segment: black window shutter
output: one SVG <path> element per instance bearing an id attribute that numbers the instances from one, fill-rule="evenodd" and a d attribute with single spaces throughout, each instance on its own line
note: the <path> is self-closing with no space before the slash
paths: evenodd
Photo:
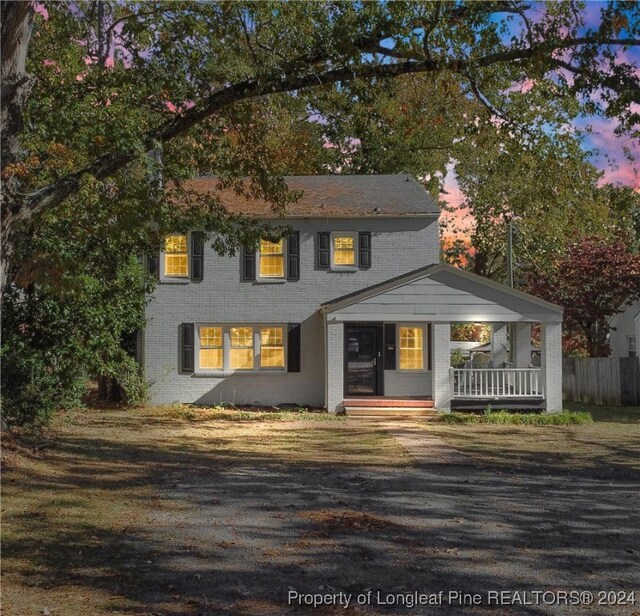
<path id="1" fill-rule="evenodd" d="M 360 269 L 369 269 L 371 266 L 371 232 L 359 232 L 359 259 L 358 263 Z"/>
<path id="2" fill-rule="evenodd" d="M 204 233 L 200 232 L 193 232 L 191 235 L 191 280 L 196 281 L 203 281 L 204 254 Z"/>
<path id="3" fill-rule="evenodd" d="M 242 268 L 242 281 L 255 281 L 256 277 L 256 263 L 255 251 L 252 250 L 250 251 L 243 247 L 241 252 Z"/>
<path id="4" fill-rule="evenodd" d="M 300 359 L 301 349 L 301 325 L 298 323 L 288 323 L 288 334 L 287 341 L 288 345 L 287 354 L 287 368 L 288 372 L 300 372 L 300 367 L 301 363 Z"/>
<path id="5" fill-rule="evenodd" d="M 426 341 L 427 361 L 427 370 L 432 371 L 432 360 L 431 345 L 432 329 L 432 325 L 430 322 L 427 326 L 427 337 Z"/>
<path id="6" fill-rule="evenodd" d="M 147 270 L 150 275 L 157 277 L 159 276 L 159 258 L 157 254 L 155 255 L 151 255 L 147 257 Z"/>
<path id="7" fill-rule="evenodd" d="M 385 370 L 396 370 L 396 325 L 393 323 L 388 323 L 384 325 L 384 364 Z"/>
<path id="8" fill-rule="evenodd" d="M 330 269 L 330 232 L 318 232 L 317 236 L 316 257 L 316 265 L 317 269 Z"/>
<path id="9" fill-rule="evenodd" d="M 291 281 L 296 281 L 300 279 L 300 239 L 298 231 L 295 231 L 288 235 L 287 256 L 287 279 Z"/>
<path id="10" fill-rule="evenodd" d="M 181 330 L 180 340 L 181 370 L 182 373 L 194 373 L 194 351 L 195 347 L 194 342 L 194 323 L 181 323 Z"/>

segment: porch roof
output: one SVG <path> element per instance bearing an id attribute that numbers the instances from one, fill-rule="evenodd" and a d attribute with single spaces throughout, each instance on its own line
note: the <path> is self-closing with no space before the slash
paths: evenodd
<path id="1" fill-rule="evenodd" d="M 563 308 L 559 306 L 525 293 L 476 275 L 445 264 L 436 264 L 424 267 L 353 293 L 337 298 L 322 305 L 321 310 L 336 320 L 352 321 L 371 320 L 458 322 L 527 322 L 558 323 L 562 321 Z"/>

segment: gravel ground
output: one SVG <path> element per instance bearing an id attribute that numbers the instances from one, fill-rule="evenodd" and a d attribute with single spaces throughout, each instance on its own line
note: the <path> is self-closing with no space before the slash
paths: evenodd
<path id="1" fill-rule="evenodd" d="M 343 613 L 347 595 L 353 597 L 347 613 L 422 614 L 640 614 L 640 605 L 521 605 L 535 601 L 534 591 L 590 591 L 597 602 L 599 591 L 640 591 L 640 512 L 637 483 L 546 474 L 514 474 L 468 465 L 421 464 L 403 468 L 351 468 L 326 464 L 303 465 L 248 463 L 203 470 L 185 480 L 179 472 L 165 478 L 160 487 L 165 505 L 152 516 L 150 538 L 163 545 L 162 569 L 149 568 L 153 588 L 169 588 L 178 595 L 198 598 L 201 613 L 306 613 L 293 593 L 333 595 L 343 605 L 310 610 L 318 614 Z M 431 600 L 440 606 L 410 608 L 390 603 L 410 600 L 413 593 L 436 594 Z M 502 606 L 488 605 L 490 591 L 517 591 Z M 353 607 L 358 596 L 371 590 L 373 599 L 367 607 Z M 484 605 L 468 605 L 479 597 L 449 597 L 449 591 L 479 596 Z M 544 595 L 542 603 L 553 602 L 553 595 Z M 156 601 L 162 597 L 152 593 L 147 600 Z M 295 607 L 286 607 L 292 593 Z"/>
<path id="2" fill-rule="evenodd" d="M 405 431 L 415 440 L 429 425 L 368 423 L 361 420 L 289 422 L 190 421 L 158 413 L 89 411 L 62 418 L 55 443 L 41 459 L 26 458 L 3 474 L 3 614 L 10 616 L 83 616 L 87 615 L 156 616 L 244 616 L 353 614 L 484 615 L 539 614 L 640 615 L 640 605 L 557 605 L 552 594 L 534 597 L 537 592 L 591 591 L 596 602 L 600 591 L 635 591 L 640 602 L 640 503 L 637 471 L 605 471 L 600 454 L 593 469 L 574 470 L 552 458 L 536 467 L 529 451 L 525 470 L 480 460 L 472 454 L 450 457 L 457 463 L 443 463 L 442 440 L 437 458 L 412 461 L 391 435 Z M 416 592 L 433 605 L 408 607 Z M 326 603 L 316 608 L 303 605 L 315 595 Z M 628 598 L 624 595 L 604 595 L 605 600 Z"/>

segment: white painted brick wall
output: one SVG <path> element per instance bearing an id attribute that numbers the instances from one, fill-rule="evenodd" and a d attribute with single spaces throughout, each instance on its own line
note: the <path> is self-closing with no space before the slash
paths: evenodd
<path id="1" fill-rule="evenodd" d="M 545 389 L 545 407 L 547 412 L 557 412 L 561 411 L 563 407 L 562 398 L 562 327 L 560 323 L 557 324 L 541 324 L 541 347 L 542 372 Z"/>
<path id="2" fill-rule="evenodd" d="M 515 338 L 512 342 L 512 361 L 517 368 L 528 368 L 531 363 L 531 325 L 528 323 L 517 323 L 513 325 L 514 337 Z"/>
<path id="3" fill-rule="evenodd" d="M 497 368 L 503 368 L 508 359 L 508 326 L 504 323 L 492 323 L 491 344 L 491 353 L 492 367 Z"/>
<path id="4" fill-rule="evenodd" d="M 451 406 L 452 391 L 450 379 L 450 364 L 451 344 L 450 335 L 451 327 L 450 323 L 434 323 L 432 327 L 433 347 L 433 384 L 434 402 L 436 410 L 445 411 L 450 410 Z"/>
<path id="5" fill-rule="evenodd" d="M 327 407 L 328 411 L 334 413 L 341 410 L 341 403 L 344 397 L 344 323 L 340 322 L 327 322 Z"/>
<path id="6" fill-rule="evenodd" d="M 421 267 L 439 262 L 438 222 L 435 218 L 403 219 L 376 218 L 348 220 L 288 220 L 291 227 L 300 231 L 301 249 L 301 281 L 270 284 L 240 282 L 240 256 L 222 257 L 215 254 L 208 241 L 205 247 L 204 280 L 199 283 L 177 284 L 159 284 L 146 312 L 148 322 L 145 332 L 144 363 L 145 377 L 151 384 L 151 396 L 154 403 L 181 402 L 211 404 L 222 402 L 269 405 L 287 402 L 317 406 L 324 406 L 325 386 L 324 382 L 325 364 L 323 322 L 318 310 L 322 303 Z M 179 354 L 179 327 L 182 322 L 228 324 L 301 323 L 301 373 L 239 373 L 223 377 L 182 375 L 178 372 Z M 372 231 L 372 268 L 344 274 L 315 269 L 316 231 Z M 336 369 L 343 370 L 342 349 Z"/>

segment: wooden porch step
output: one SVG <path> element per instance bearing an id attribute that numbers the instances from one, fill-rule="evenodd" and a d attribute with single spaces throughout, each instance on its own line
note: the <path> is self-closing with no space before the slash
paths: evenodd
<path id="1" fill-rule="evenodd" d="M 395 398 L 373 397 L 367 398 L 353 398 L 345 399 L 342 404 L 346 408 L 369 408 L 392 409 L 431 409 L 435 406 L 433 400 L 424 398 Z"/>
<path id="2" fill-rule="evenodd" d="M 431 418 L 436 418 L 439 416 L 438 412 L 432 409 L 426 408 L 396 407 L 389 407 L 385 408 L 377 407 L 353 407 L 345 406 L 345 414 L 349 417 L 408 418 L 412 417 Z"/>

